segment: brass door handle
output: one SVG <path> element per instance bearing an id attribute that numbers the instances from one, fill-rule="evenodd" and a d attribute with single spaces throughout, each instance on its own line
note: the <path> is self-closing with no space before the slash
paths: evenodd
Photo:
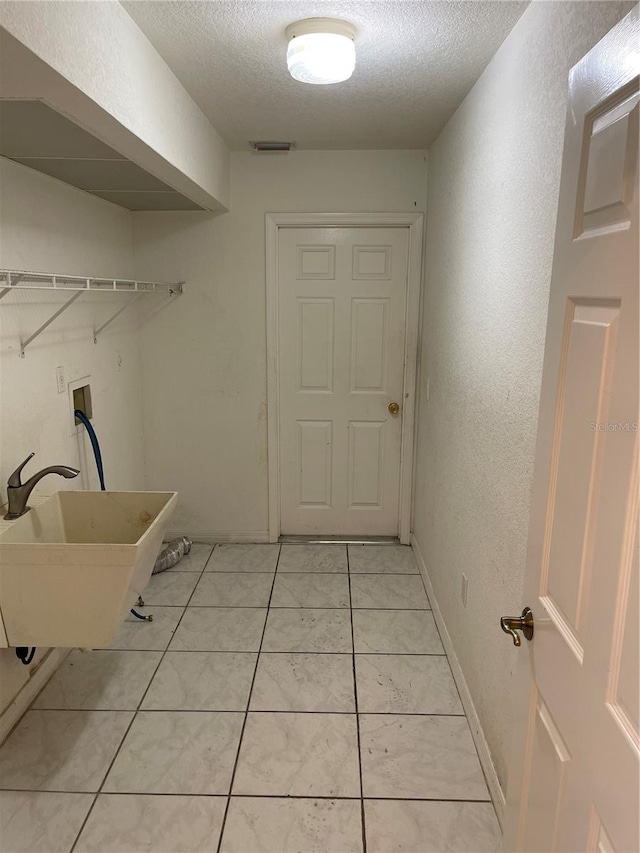
<path id="1" fill-rule="evenodd" d="M 521 645 L 521 640 L 517 631 L 521 631 L 527 640 L 532 640 L 534 632 L 534 624 L 533 613 L 529 607 L 525 607 L 522 613 L 521 617 L 501 617 L 500 622 L 500 626 L 504 632 L 511 635 L 514 645 L 518 647 Z"/>
<path id="2" fill-rule="evenodd" d="M 391 402 L 388 406 L 388 410 L 390 414 L 395 415 L 399 414 L 398 413 L 400 408 L 398 403 L 396 402 Z"/>

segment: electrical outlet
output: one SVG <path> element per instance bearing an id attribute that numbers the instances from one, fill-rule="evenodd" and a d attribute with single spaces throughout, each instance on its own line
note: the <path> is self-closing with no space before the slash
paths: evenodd
<path id="1" fill-rule="evenodd" d="M 58 366 L 56 370 L 57 390 L 59 395 L 60 394 L 65 392 L 65 383 L 64 370 L 62 366 Z"/>
<path id="2" fill-rule="evenodd" d="M 468 586 L 468 580 L 467 576 L 463 573 L 462 575 L 461 588 L 461 597 L 463 605 L 466 609 L 467 602 Z"/>

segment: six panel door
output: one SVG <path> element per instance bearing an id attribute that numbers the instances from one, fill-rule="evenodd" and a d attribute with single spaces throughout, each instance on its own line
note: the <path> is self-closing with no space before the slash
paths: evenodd
<path id="1" fill-rule="evenodd" d="M 516 694 L 524 697 L 522 739 L 510 770 L 504 851 L 606 853 L 631 853 L 638 850 L 639 760 L 640 753 L 638 612 L 638 133 L 640 53 L 637 7 L 572 69 L 546 343 L 524 601 L 534 611 L 535 631 L 532 644 L 522 643 L 522 679 Z"/>
<path id="2" fill-rule="evenodd" d="M 398 535 L 401 441 L 409 233 L 406 227 L 384 228 L 377 227 L 293 228 L 279 229 L 278 248 L 281 533 L 285 534 L 318 535 Z M 389 403 L 399 404 L 398 414 L 389 413 Z"/>

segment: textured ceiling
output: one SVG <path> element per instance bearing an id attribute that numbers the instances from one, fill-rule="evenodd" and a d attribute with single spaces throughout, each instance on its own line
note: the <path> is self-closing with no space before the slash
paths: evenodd
<path id="1" fill-rule="evenodd" d="M 294 141 L 300 149 L 427 148 L 465 96 L 526 7 L 528 2 L 465 0 L 438 3 L 430 0 L 251 0 L 130 0 L 122 3 L 232 149 L 247 149 L 249 141 L 273 139 Z M 344 83 L 327 86 L 312 86 L 294 81 L 287 72 L 285 27 L 291 22 L 313 16 L 345 18 L 356 26 L 357 67 L 352 79 Z"/>

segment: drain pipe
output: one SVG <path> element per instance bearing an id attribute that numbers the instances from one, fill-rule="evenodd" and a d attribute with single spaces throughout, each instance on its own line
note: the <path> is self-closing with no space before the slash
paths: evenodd
<path id="1" fill-rule="evenodd" d="M 189 553 L 193 542 L 188 537 L 180 537 L 170 541 L 157 558 L 153 569 L 152 574 L 156 574 L 173 567 L 181 560 L 183 556 Z"/>

